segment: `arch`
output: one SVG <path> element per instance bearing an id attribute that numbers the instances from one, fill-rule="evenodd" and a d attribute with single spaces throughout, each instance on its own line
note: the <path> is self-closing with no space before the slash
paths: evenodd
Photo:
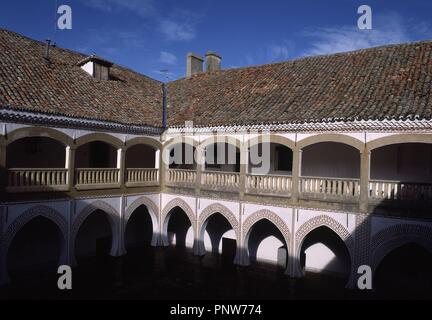
<path id="1" fill-rule="evenodd" d="M 371 260 L 373 273 L 375 272 L 380 263 L 384 258 L 387 255 L 394 250 L 406 244 L 413 243 L 419 245 L 427 250 L 432 254 L 432 227 L 422 226 L 423 225 L 403 224 L 399 224 L 384 229 L 373 236 L 372 241 L 371 254 L 372 258 Z"/>
<path id="2" fill-rule="evenodd" d="M 74 219 L 71 228 L 71 237 L 70 250 L 72 257 L 75 257 L 75 244 L 76 238 L 81 227 L 84 222 L 94 211 L 99 210 L 104 211 L 107 215 L 111 226 L 112 234 L 112 241 L 111 255 L 115 255 L 117 250 L 118 224 L 120 217 L 116 210 L 110 205 L 102 201 L 98 200 L 86 206 Z"/>
<path id="3" fill-rule="evenodd" d="M 363 142 L 355 138 L 346 135 L 340 134 L 316 134 L 318 135 L 311 136 L 302 140 L 297 143 L 297 147 L 301 149 L 311 145 L 323 142 L 329 142 L 340 143 L 348 145 L 362 152 L 364 151 L 365 145 Z"/>
<path id="4" fill-rule="evenodd" d="M 159 239 L 159 212 L 158 208 L 154 202 L 146 197 L 144 196 L 137 199 L 127 208 L 125 212 L 124 223 L 124 229 L 126 232 L 126 227 L 132 215 L 140 206 L 145 205 L 150 215 L 152 223 L 153 234 L 152 236 L 151 245 L 154 246 L 158 245 Z M 126 234 L 123 234 L 123 239 L 125 239 Z"/>
<path id="5" fill-rule="evenodd" d="M 195 215 L 193 211 L 187 203 L 183 200 L 179 198 L 176 198 L 172 200 L 167 204 L 166 204 L 162 212 L 161 222 L 163 223 L 163 231 L 165 235 L 168 227 L 168 225 L 169 215 L 172 209 L 179 207 L 185 212 L 189 219 L 193 229 L 194 234 L 195 233 L 196 227 L 197 222 L 196 221 Z"/>
<path id="6" fill-rule="evenodd" d="M 153 149 L 158 150 L 162 149 L 162 144 L 158 141 L 155 139 L 150 138 L 146 137 L 136 137 L 126 142 L 125 149 L 126 150 L 127 150 L 132 147 L 138 145 L 146 145 L 152 147 Z"/>
<path id="7" fill-rule="evenodd" d="M 174 145 L 178 144 L 182 144 L 182 143 L 190 145 L 195 148 L 196 148 L 199 146 L 199 142 L 193 138 L 181 136 L 168 140 L 163 146 L 164 150 L 168 150 L 172 148 Z"/>
<path id="8" fill-rule="evenodd" d="M 327 227 L 340 237 L 340 239 L 344 242 L 349 253 L 352 265 L 354 257 L 354 239 L 345 227 L 341 224 L 332 218 L 326 215 L 322 215 L 311 219 L 305 222 L 297 231 L 295 237 L 296 249 L 296 258 L 298 262 L 295 266 L 299 269 L 295 271 L 298 275 L 303 273 L 300 269 L 300 263 L 301 249 L 304 241 L 308 234 L 309 234 L 314 230 L 318 228 L 323 226 Z"/>
<path id="9" fill-rule="evenodd" d="M 367 143 L 367 149 L 369 152 L 373 150 L 384 146 L 396 144 L 411 143 L 425 143 L 432 144 L 432 134 L 398 134 L 376 139 Z"/>
<path id="10" fill-rule="evenodd" d="M 133 203 L 129 205 L 125 213 L 125 223 L 126 225 L 134 211 L 140 207 L 141 205 L 145 205 L 148 208 L 149 212 L 152 217 L 152 221 L 156 223 L 156 225 L 159 221 L 158 217 L 158 213 L 159 211 L 157 206 L 153 201 L 148 198 L 144 196 L 142 196 L 134 201 Z"/>
<path id="11" fill-rule="evenodd" d="M 294 150 L 295 146 L 295 142 L 285 137 L 277 135 L 272 134 L 268 135 L 260 136 L 250 139 L 246 142 L 249 148 L 253 146 L 264 142 L 265 143 L 270 143 L 279 144 L 287 147 L 291 149 L 292 150 Z M 267 141 L 262 141 L 263 139 L 264 137 Z"/>
<path id="12" fill-rule="evenodd" d="M 242 150 L 242 142 L 237 138 L 230 136 L 222 135 L 224 136 L 217 136 L 215 135 L 208 138 L 202 142 L 199 146 L 200 150 L 205 150 L 206 147 L 216 143 L 225 143 L 233 146 L 240 150 Z"/>
<path id="13" fill-rule="evenodd" d="M 188 137 L 181 136 L 172 139 L 166 142 L 163 146 L 163 148 L 161 158 L 164 165 L 168 167 L 170 163 L 169 158 L 170 160 L 170 154 L 171 150 L 174 146 L 184 144 L 192 147 L 192 149 L 195 149 L 193 156 L 193 162 L 196 163 L 199 159 L 200 158 L 197 154 L 199 145 L 199 142 L 192 138 Z"/>
<path id="14" fill-rule="evenodd" d="M 77 148 L 88 143 L 98 141 L 107 143 L 119 149 L 123 147 L 124 147 L 124 143 L 119 139 L 115 137 L 108 134 L 102 133 L 90 133 L 92 134 L 87 134 L 83 136 L 82 136 L 76 140 L 76 146 Z"/>
<path id="15" fill-rule="evenodd" d="M 28 209 L 21 214 L 18 218 L 13 221 L 7 229 L 2 239 L 2 248 L 3 246 L 2 254 L 5 260 L 10 245 L 16 234 L 29 222 L 35 218 L 40 216 L 46 218 L 56 224 L 61 232 L 63 239 L 63 246 L 67 241 L 68 227 L 68 223 L 66 219 L 57 211 L 50 207 L 42 205 L 40 205 Z M 62 261 L 65 257 L 66 252 L 61 252 L 60 258 Z"/>
<path id="16" fill-rule="evenodd" d="M 263 209 L 252 214 L 244 221 L 243 226 L 243 237 L 242 241 L 243 245 L 247 248 L 248 246 L 247 241 L 253 226 L 258 222 L 265 219 L 273 223 L 283 236 L 287 247 L 288 252 L 291 244 L 291 234 L 287 225 L 278 215 L 271 211 L 267 209 Z"/>
<path id="17" fill-rule="evenodd" d="M 38 127 L 27 127 L 23 128 L 17 129 L 9 133 L 5 136 L 5 140 L 6 146 L 14 142 L 23 138 L 34 137 L 43 137 L 50 138 L 59 142 L 66 146 L 71 146 L 75 143 L 72 138 L 64 133 L 58 130 L 50 128 Z"/>
<path id="18" fill-rule="evenodd" d="M 199 240 L 204 241 L 204 236 L 205 226 L 206 222 L 210 219 L 210 217 L 219 212 L 223 217 L 225 217 L 231 226 L 235 233 L 237 242 L 238 242 L 239 238 L 239 223 L 235 215 L 228 208 L 221 204 L 216 203 L 208 206 L 202 211 L 199 217 Z"/>

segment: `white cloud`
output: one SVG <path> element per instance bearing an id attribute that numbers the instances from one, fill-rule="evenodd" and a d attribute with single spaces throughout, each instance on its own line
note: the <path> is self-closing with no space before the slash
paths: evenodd
<path id="1" fill-rule="evenodd" d="M 192 11 L 178 8 L 173 8 L 166 12 L 162 12 L 157 6 L 155 0 L 81 0 L 85 5 L 107 12 L 115 12 L 119 10 L 126 10 L 133 14 L 149 19 L 151 24 L 161 33 L 164 35 L 165 39 L 172 41 L 189 41 L 195 38 L 196 34 L 195 25 L 202 19 L 203 15 L 197 13 Z"/>
<path id="2" fill-rule="evenodd" d="M 383 45 L 402 43 L 411 41 L 414 34 L 422 33 L 431 35 L 429 23 L 419 22 L 415 24 L 410 24 L 397 14 L 388 14 L 376 17 L 373 21 L 373 30 L 360 30 L 355 26 L 347 26 L 324 28 L 320 28 L 304 32 L 305 36 L 313 39 L 308 50 L 301 54 L 306 56 L 315 55 L 331 54 L 339 52 L 346 52 Z"/>
<path id="3" fill-rule="evenodd" d="M 165 19 L 161 21 L 159 27 L 159 31 L 164 35 L 167 40 L 178 41 L 189 41 L 195 38 L 196 34 L 195 29 L 188 23 L 179 23 L 172 20 Z"/>
<path id="4" fill-rule="evenodd" d="M 157 13 L 153 0 L 82 0 L 85 4 L 94 8 L 105 11 L 112 12 L 119 9 L 125 9 L 136 13 L 142 16 L 146 17 L 151 16 Z"/>
<path id="5" fill-rule="evenodd" d="M 174 54 L 164 51 L 163 50 L 160 54 L 160 56 L 159 61 L 165 64 L 171 65 L 175 65 L 177 62 L 177 58 Z"/>
<path id="6" fill-rule="evenodd" d="M 267 49 L 267 55 L 266 60 L 270 62 L 282 61 L 288 59 L 292 53 L 293 49 L 293 45 L 290 41 L 285 41 L 281 44 L 273 44 L 268 46 Z"/>

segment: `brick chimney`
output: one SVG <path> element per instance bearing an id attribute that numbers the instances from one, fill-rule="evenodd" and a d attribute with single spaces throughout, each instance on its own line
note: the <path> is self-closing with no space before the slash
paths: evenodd
<path id="1" fill-rule="evenodd" d="M 220 55 L 215 52 L 211 51 L 208 51 L 206 54 L 206 72 L 211 71 L 217 71 L 221 70 L 221 61 L 222 59 Z"/>
<path id="2" fill-rule="evenodd" d="M 204 59 L 196 54 L 192 53 L 189 53 L 187 56 L 187 77 L 191 77 L 193 75 L 203 72 L 203 65 Z"/>

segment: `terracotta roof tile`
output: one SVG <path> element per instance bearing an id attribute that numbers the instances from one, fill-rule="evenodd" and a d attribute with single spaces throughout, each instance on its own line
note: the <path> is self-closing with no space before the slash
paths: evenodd
<path id="1" fill-rule="evenodd" d="M 333 55 L 312 57 L 274 64 L 199 74 L 173 82 L 168 84 L 168 94 L 169 111 L 168 126 L 183 126 L 184 122 L 193 120 L 195 126 L 224 125 L 264 124 L 276 122 L 296 123 L 332 121 L 340 120 L 347 121 L 357 120 L 402 119 L 412 118 L 431 119 L 432 115 L 432 42 L 427 41 L 408 44 L 393 45 Z"/>
<path id="2" fill-rule="evenodd" d="M 274 64 L 204 73 L 167 83 L 168 126 L 183 126 L 185 121 L 194 121 L 194 126 L 239 125 L 281 123 L 295 123 L 393 119 L 432 119 L 432 41 L 426 41 L 408 44 L 393 45 L 339 54 L 306 58 Z M 50 50 L 51 63 L 47 64 L 43 57 L 46 44 L 0 29 L 0 106 L 7 106 L 13 109 L 48 113 L 80 118 L 111 121 L 123 124 L 162 126 L 162 83 L 117 65 L 111 67 L 112 81 L 99 81 L 91 77 L 76 64 L 86 56 L 75 52 L 58 48 Z"/>
<path id="3" fill-rule="evenodd" d="M 59 48 L 50 48 L 50 65 L 44 60 L 45 43 L 32 40 L 9 31 L 0 29 L 0 105 L 17 109 L 63 115 L 74 117 L 111 121 L 126 124 L 145 125 L 162 127 L 162 83 L 117 65 L 112 66 L 110 74 L 113 80 L 105 81 L 99 81 L 89 75 L 76 64 L 87 57 L 81 54 Z"/>

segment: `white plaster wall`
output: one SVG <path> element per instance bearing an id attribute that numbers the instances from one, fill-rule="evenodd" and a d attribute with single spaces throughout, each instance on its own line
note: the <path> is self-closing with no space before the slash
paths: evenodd
<path id="1" fill-rule="evenodd" d="M 275 264 L 277 263 L 278 259 L 278 250 L 281 246 L 282 247 L 286 245 L 277 238 L 273 236 L 270 236 L 266 238 L 259 244 L 258 249 L 256 255 L 257 261 L 270 263 Z"/>
<path id="2" fill-rule="evenodd" d="M 199 198 L 198 201 L 198 218 L 204 210 L 209 206 L 213 204 L 220 204 L 224 206 L 232 212 L 233 214 L 237 219 L 239 222 L 239 215 L 240 205 L 238 202 L 234 201 L 229 201 L 219 200 L 204 198 Z"/>
<path id="3" fill-rule="evenodd" d="M 88 62 L 82 66 L 81 67 L 82 69 L 90 75 L 93 76 L 94 67 L 94 63 L 92 62 Z"/>
<path id="4" fill-rule="evenodd" d="M 356 214 L 353 213 L 335 212 L 324 211 L 312 209 L 298 209 L 295 216 L 295 231 L 297 232 L 299 228 L 303 227 L 303 224 L 312 219 L 322 215 L 328 216 L 342 225 L 349 233 L 353 234 L 356 227 L 355 222 L 356 218 Z"/>
<path id="5" fill-rule="evenodd" d="M 399 218 L 394 218 L 382 217 L 374 216 L 372 217 L 371 228 L 371 233 L 372 237 L 378 233 L 379 232 L 389 227 L 390 227 L 401 224 L 408 225 L 419 225 L 423 226 L 432 227 L 432 222 L 430 222 L 423 220 L 414 220 Z"/>
<path id="6" fill-rule="evenodd" d="M 303 176 L 337 177 L 340 178 L 360 178 L 360 154 L 358 150 L 346 145 L 337 143 L 320 143 L 306 147 L 303 151 L 301 172 Z"/>
<path id="7" fill-rule="evenodd" d="M 66 221 L 70 220 L 69 219 L 69 211 L 70 201 L 49 201 L 45 202 L 35 202 L 25 203 L 13 204 L 6 206 L 7 210 L 7 218 L 5 221 L 4 229 L 6 230 L 14 221 L 26 211 L 34 207 L 41 206 L 45 206 L 53 209 L 63 216 Z"/>
<path id="8" fill-rule="evenodd" d="M 182 199 L 185 203 L 187 203 L 194 213 L 195 212 L 196 204 L 196 199 L 195 197 L 191 197 L 179 195 L 176 195 L 164 193 L 162 195 L 161 193 L 162 211 L 170 201 L 175 199 L 178 198 Z"/>
<path id="9" fill-rule="evenodd" d="M 307 271 L 318 272 L 324 271 L 336 273 L 342 273 L 345 271 L 338 258 L 333 251 L 323 244 L 322 243 L 318 243 L 311 246 L 305 250 L 306 258 L 306 263 L 305 268 Z"/>
<path id="10" fill-rule="evenodd" d="M 121 209 L 121 197 L 113 197 L 111 198 L 105 198 L 85 199 L 78 200 L 77 199 L 76 204 L 75 216 L 77 216 L 89 205 L 98 201 L 104 202 L 109 205 L 115 210 L 118 215 L 120 215 Z"/>
<path id="11" fill-rule="evenodd" d="M 373 150 L 371 156 L 371 179 L 388 180 L 405 181 L 409 182 L 413 181 L 418 182 L 432 182 L 432 146 L 425 144 L 405 144 L 403 145 L 393 145 Z"/>

